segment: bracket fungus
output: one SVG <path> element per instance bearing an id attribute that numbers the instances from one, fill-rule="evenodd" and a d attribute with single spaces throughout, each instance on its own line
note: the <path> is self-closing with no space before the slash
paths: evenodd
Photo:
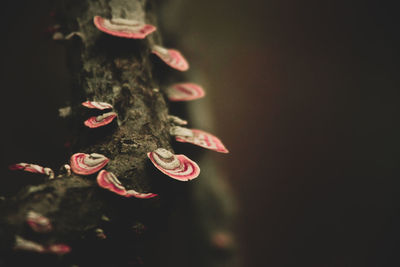
<path id="1" fill-rule="evenodd" d="M 140 193 L 133 190 L 127 190 L 113 173 L 103 170 L 98 174 L 97 178 L 97 182 L 99 186 L 110 191 L 122 196 L 127 197 L 133 197 L 141 199 L 147 199 L 152 198 L 157 196 L 157 194 L 151 193 Z"/>
<path id="2" fill-rule="evenodd" d="M 84 122 L 84 125 L 90 128 L 97 128 L 108 124 L 112 122 L 117 116 L 118 115 L 114 112 L 109 112 L 98 116 L 94 116 L 89 118 L 89 119 Z"/>
<path id="3" fill-rule="evenodd" d="M 32 241 L 28 240 L 25 239 L 17 235 L 15 240 L 14 249 L 17 250 L 33 251 L 34 252 L 42 253 L 46 252 L 46 248 L 42 245 Z"/>
<path id="4" fill-rule="evenodd" d="M 186 142 L 190 143 L 212 150 L 222 153 L 229 153 L 229 152 L 219 138 L 207 132 L 201 130 L 195 129 L 190 129 L 178 126 L 173 126 L 170 130 L 170 134 L 175 136 L 176 141 L 181 142 Z"/>
<path id="5" fill-rule="evenodd" d="M 15 241 L 14 249 L 16 250 L 20 250 L 36 252 L 41 253 L 47 253 L 59 255 L 63 255 L 70 252 L 71 248 L 67 245 L 63 244 L 53 244 L 48 246 L 44 246 L 33 241 L 27 240 L 17 235 Z"/>
<path id="6" fill-rule="evenodd" d="M 171 122 L 176 125 L 183 126 L 188 124 L 188 122 L 187 121 L 180 118 L 176 116 L 172 115 L 168 115 L 168 120 Z"/>
<path id="7" fill-rule="evenodd" d="M 189 65 L 187 61 L 179 51 L 174 49 L 169 49 L 156 45 L 155 44 L 152 48 L 152 53 L 156 55 L 168 65 L 171 67 L 180 71 L 185 71 L 189 69 Z"/>
<path id="8" fill-rule="evenodd" d="M 181 181 L 188 181 L 196 178 L 200 173 L 200 169 L 198 165 L 193 161 L 188 158 L 184 155 L 175 155 L 169 151 L 163 148 L 159 148 L 154 151 L 147 153 L 148 157 L 157 169 L 158 169 L 165 174 L 174 179 Z"/>
<path id="9" fill-rule="evenodd" d="M 205 93 L 203 88 L 199 85 L 192 83 L 179 83 L 171 86 L 166 89 L 166 93 L 169 100 L 172 101 L 189 101 L 201 98 L 205 96 Z"/>
<path id="10" fill-rule="evenodd" d="M 50 220 L 42 215 L 33 211 L 29 211 L 26 216 L 26 221 L 29 226 L 36 232 L 45 233 L 49 232 L 52 230 L 52 226 Z"/>
<path id="11" fill-rule="evenodd" d="M 63 244 L 55 244 L 51 245 L 46 248 L 46 252 L 58 255 L 63 255 L 69 253 L 71 250 L 70 246 Z"/>
<path id="12" fill-rule="evenodd" d="M 89 175 L 95 173 L 103 168 L 109 161 L 109 159 L 103 155 L 96 153 L 89 154 L 81 153 L 76 153 L 71 156 L 70 161 L 70 165 L 73 172 L 77 174 L 85 175 Z"/>
<path id="13" fill-rule="evenodd" d="M 40 165 L 25 163 L 17 163 L 19 164 L 14 164 L 9 166 L 9 169 L 12 170 L 21 170 L 33 173 L 38 173 L 47 175 L 51 179 L 55 178 L 54 177 L 54 172 L 52 169 L 45 167 L 40 166 Z"/>
<path id="14" fill-rule="evenodd" d="M 144 39 L 148 35 L 156 30 L 156 27 L 152 25 L 143 23 L 139 21 L 126 19 L 118 18 L 107 19 L 99 16 L 95 16 L 93 20 L 96 27 L 101 31 L 114 36 L 132 39 Z"/>
<path id="15" fill-rule="evenodd" d="M 88 108 L 95 109 L 103 110 L 107 109 L 111 109 L 114 107 L 111 104 L 103 102 L 90 101 L 86 101 L 82 103 L 82 105 Z"/>

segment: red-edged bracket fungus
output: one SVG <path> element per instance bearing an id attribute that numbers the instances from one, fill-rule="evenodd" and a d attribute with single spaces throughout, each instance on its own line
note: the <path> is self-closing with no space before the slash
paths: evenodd
<path id="1" fill-rule="evenodd" d="M 89 154 L 81 153 L 76 153 L 71 156 L 70 161 L 70 165 L 73 172 L 77 174 L 85 175 L 89 175 L 95 173 L 103 168 L 109 161 L 109 159 L 103 155 L 96 153 Z"/>
<path id="2" fill-rule="evenodd" d="M 169 151 L 163 148 L 159 148 L 154 151 L 147 153 L 148 157 L 157 169 L 158 169 L 165 174 L 174 179 L 181 181 L 188 181 L 196 178 L 200 173 L 200 169 L 198 165 L 193 161 L 188 158 L 184 155 L 175 155 Z"/>
<path id="3" fill-rule="evenodd" d="M 181 126 L 187 125 L 188 123 L 187 121 L 180 118 L 176 116 L 171 115 L 167 115 L 169 116 L 167 117 L 169 121 L 173 124 Z"/>
<path id="4" fill-rule="evenodd" d="M 99 186 L 110 191 L 122 196 L 127 197 L 133 197 L 141 199 L 147 199 L 152 198 L 157 196 L 157 194 L 151 193 L 140 193 L 133 190 L 126 190 L 125 188 L 115 175 L 111 172 L 108 172 L 104 170 L 101 170 L 97 177 L 97 182 Z"/>
<path id="5" fill-rule="evenodd" d="M 111 123 L 117 116 L 118 115 L 114 112 L 109 112 L 98 116 L 94 116 L 89 118 L 89 119 L 84 122 L 84 125 L 90 128 L 97 128 Z"/>
<path id="6" fill-rule="evenodd" d="M 168 65 L 171 67 L 180 71 L 186 71 L 189 69 L 189 65 L 187 61 L 180 52 L 174 49 L 169 49 L 156 45 L 155 44 L 152 48 L 152 53 L 156 55 Z"/>
<path id="7" fill-rule="evenodd" d="M 26 221 L 27 223 L 35 232 L 44 233 L 50 232 L 52 230 L 52 226 L 50 220 L 42 215 L 33 211 L 29 211 L 26 216 Z"/>
<path id="8" fill-rule="evenodd" d="M 190 143 L 212 150 L 222 153 L 229 153 L 229 151 L 225 148 L 224 144 L 220 140 L 220 139 L 213 135 L 204 131 L 196 129 L 190 129 L 178 126 L 173 126 L 170 130 L 170 134 L 175 136 L 177 142 L 186 142 Z"/>
<path id="9" fill-rule="evenodd" d="M 99 30 L 103 32 L 114 36 L 132 39 L 143 39 L 149 34 L 156 30 L 155 26 L 138 21 L 119 18 L 107 19 L 99 16 L 95 16 L 93 20 L 95 25 Z"/>
<path id="10" fill-rule="evenodd" d="M 45 167 L 40 166 L 35 164 L 23 163 L 17 163 L 19 164 L 10 165 L 9 168 L 11 170 L 21 170 L 34 173 L 38 173 L 47 175 L 51 179 L 55 178 L 54 177 L 54 172 L 52 169 Z"/>
<path id="11" fill-rule="evenodd" d="M 172 101 L 189 101 L 201 98 L 205 96 L 205 92 L 201 86 L 193 83 L 179 83 L 171 86 L 166 89 L 166 93 L 169 100 Z"/>
<path id="12" fill-rule="evenodd" d="M 29 251 L 40 253 L 47 253 L 59 255 L 63 255 L 70 252 L 71 248 L 67 245 L 63 244 L 54 244 L 47 246 L 47 247 L 32 241 L 28 240 L 25 239 L 17 235 L 15 241 L 14 249 L 16 250 L 20 250 Z"/>
<path id="13" fill-rule="evenodd" d="M 82 103 L 82 105 L 88 108 L 95 109 L 103 110 L 107 109 L 111 109 L 114 107 L 111 104 L 103 102 L 90 101 L 86 101 Z"/>
<path id="14" fill-rule="evenodd" d="M 69 253 L 71 250 L 70 246 L 63 244 L 55 244 L 51 245 L 46 248 L 46 252 L 58 255 L 63 255 Z"/>

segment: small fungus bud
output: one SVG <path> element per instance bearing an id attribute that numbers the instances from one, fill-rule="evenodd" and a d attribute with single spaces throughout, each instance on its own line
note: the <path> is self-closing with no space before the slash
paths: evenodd
<path id="1" fill-rule="evenodd" d="M 95 109 L 103 110 L 107 109 L 111 109 L 114 107 L 111 104 L 103 102 L 89 101 L 85 101 L 87 102 L 83 102 L 82 105 L 88 108 Z"/>
<path id="2" fill-rule="evenodd" d="M 105 239 L 107 238 L 103 230 L 104 229 L 98 228 L 95 229 L 96 236 L 100 239 Z"/>
<path id="3" fill-rule="evenodd" d="M 222 143 L 219 138 L 207 132 L 196 129 L 189 129 L 181 127 L 176 126 L 171 128 L 170 134 L 175 136 L 177 142 L 186 142 L 190 143 L 212 150 L 222 153 L 229 153 L 229 152 Z M 190 130 L 191 134 L 188 133 Z"/>
<path id="4" fill-rule="evenodd" d="M 155 54 L 168 65 L 171 67 L 180 71 L 187 71 L 189 68 L 189 64 L 180 52 L 174 49 L 169 49 L 156 45 L 155 44 L 152 48 L 152 53 Z"/>
<path id="5" fill-rule="evenodd" d="M 109 222 L 110 220 L 110 218 L 105 215 L 102 215 L 101 219 L 104 221 Z"/>
<path id="6" fill-rule="evenodd" d="M 89 154 L 81 153 L 76 153 L 71 156 L 70 161 L 70 165 L 73 172 L 77 174 L 85 175 L 89 175 L 95 173 L 103 168 L 109 161 L 109 159 L 103 155 L 96 153 Z"/>
<path id="7" fill-rule="evenodd" d="M 132 39 L 143 39 L 149 34 L 156 30 L 155 26 L 138 21 L 118 18 L 114 18 L 110 20 L 103 18 L 99 16 L 94 16 L 94 22 L 95 26 L 101 31 L 114 36 Z"/>
<path id="8" fill-rule="evenodd" d="M 166 91 L 167 96 L 170 101 L 188 101 L 198 99 L 204 97 L 205 95 L 204 89 L 200 86 L 196 84 L 192 83 L 178 83 L 180 84 L 175 84 L 167 88 Z"/>
<path id="9" fill-rule="evenodd" d="M 27 214 L 26 219 L 27 224 L 36 232 L 45 233 L 49 232 L 52 230 L 52 226 L 49 219 L 40 214 L 33 211 L 29 211 Z"/>
<path id="10" fill-rule="evenodd" d="M 118 115 L 114 112 L 109 112 L 98 116 L 94 116 L 90 118 L 84 122 L 85 126 L 89 127 L 90 128 L 95 128 L 103 126 L 108 124 L 112 122 L 117 116 Z"/>
<path id="11" fill-rule="evenodd" d="M 147 155 L 156 168 L 165 174 L 174 179 L 181 181 L 188 181 L 196 178 L 200 173 L 200 169 L 198 165 L 193 161 L 188 158 L 184 155 L 175 155 L 169 151 L 163 148 L 159 148 L 154 151 L 147 153 Z"/>
<path id="12" fill-rule="evenodd" d="M 170 115 L 168 115 L 168 120 L 174 124 L 176 125 L 183 126 L 188 124 L 188 122 L 187 121 L 180 118 L 176 116 Z"/>
<path id="13" fill-rule="evenodd" d="M 68 164 L 64 164 L 60 169 L 60 174 L 56 177 L 62 177 L 63 175 L 70 176 L 71 176 L 71 166 Z"/>
<path id="14" fill-rule="evenodd" d="M 59 32 L 55 32 L 52 37 L 53 40 L 58 41 L 64 40 L 64 36 L 63 33 Z"/>
<path id="15" fill-rule="evenodd" d="M 140 193 L 133 190 L 126 190 L 124 186 L 122 184 L 112 172 L 108 172 L 104 170 L 103 170 L 98 174 L 97 179 L 98 185 L 103 188 L 122 196 L 129 197 L 133 197 L 141 199 L 146 199 L 155 197 L 158 194 L 148 193 Z"/>
<path id="16" fill-rule="evenodd" d="M 46 167 L 43 169 L 46 175 L 49 176 L 49 179 L 53 179 L 54 177 L 54 171 L 51 169 L 47 167 Z"/>

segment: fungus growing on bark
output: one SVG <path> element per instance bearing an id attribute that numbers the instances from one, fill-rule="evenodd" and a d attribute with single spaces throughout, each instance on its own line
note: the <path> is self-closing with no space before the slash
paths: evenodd
<path id="1" fill-rule="evenodd" d="M 17 250 L 34 251 L 32 252 L 44 253 L 46 250 L 44 246 L 35 242 L 28 240 L 25 239 L 17 235 L 15 240 L 14 249 Z"/>
<path id="2" fill-rule="evenodd" d="M 68 164 L 64 164 L 60 169 L 60 174 L 56 177 L 62 177 L 63 175 L 70 176 L 71 174 L 71 166 Z"/>
<path id="3" fill-rule="evenodd" d="M 155 54 L 168 65 L 171 67 L 180 71 L 185 71 L 189 69 L 189 65 L 187 61 L 179 51 L 174 49 L 169 49 L 156 45 L 155 44 L 152 48 L 152 53 Z"/>
<path id="4" fill-rule="evenodd" d="M 50 220 L 42 215 L 33 211 L 29 211 L 27 214 L 26 219 L 27 224 L 36 232 L 44 233 L 49 232 L 52 230 L 52 226 Z"/>
<path id="5" fill-rule="evenodd" d="M 96 27 L 101 31 L 114 36 L 132 39 L 143 39 L 149 34 L 155 31 L 156 27 L 152 25 L 143 23 L 139 21 L 119 18 L 107 19 L 99 16 L 95 16 L 93 20 Z"/>
<path id="6" fill-rule="evenodd" d="M 188 158 L 184 155 L 175 155 L 169 151 L 163 148 L 159 148 L 154 151 L 147 153 L 148 157 L 157 169 L 158 169 L 165 174 L 174 179 L 181 181 L 188 181 L 196 178 L 200 173 L 200 169 L 198 165 L 193 161 Z"/>
<path id="7" fill-rule="evenodd" d="M 51 179 L 55 178 L 54 177 L 54 172 L 52 169 L 45 167 L 40 166 L 35 164 L 23 163 L 17 163 L 19 164 L 14 164 L 9 166 L 9 169 L 12 170 L 21 170 L 34 173 L 38 173 L 47 175 Z"/>
<path id="8" fill-rule="evenodd" d="M 103 102 L 90 101 L 86 101 L 82 103 L 82 105 L 88 108 L 95 109 L 103 110 L 107 109 L 111 109 L 114 107 L 111 104 Z"/>
<path id="9" fill-rule="evenodd" d="M 126 190 L 125 188 L 115 175 L 111 172 L 108 172 L 104 170 L 103 170 L 98 174 L 97 178 L 97 182 L 99 186 L 110 191 L 122 196 L 127 197 L 133 197 L 141 199 L 146 199 L 155 197 L 158 194 L 148 193 L 140 193 L 133 190 Z"/>
<path id="10" fill-rule="evenodd" d="M 46 252 L 58 255 L 63 255 L 69 253 L 71 250 L 70 246 L 63 244 L 55 244 L 51 245 L 46 248 Z"/>
<path id="11" fill-rule="evenodd" d="M 96 236 L 100 239 L 106 239 L 107 237 L 104 232 L 104 230 L 100 228 L 96 228 L 95 231 Z"/>
<path id="12" fill-rule="evenodd" d="M 188 122 L 187 121 L 180 118 L 176 116 L 172 115 L 168 115 L 168 120 L 171 122 L 176 125 L 183 126 L 188 124 Z"/>
<path id="13" fill-rule="evenodd" d="M 112 122 L 117 116 L 118 115 L 114 112 L 109 112 L 98 116 L 94 116 L 89 118 L 89 119 L 84 122 L 84 125 L 90 128 L 97 128 L 108 124 Z"/>
<path id="14" fill-rule="evenodd" d="M 219 138 L 207 132 L 201 130 L 195 129 L 188 129 L 183 127 L 177 126 L 173 126 L 170 130 L 171 135 L 175 136 L 176 141 L 182 142 L 186 142 L 190 143 L 212 150 L 222 153 L 230 153 L 225 147 Z"/>
<path id="15" fill-rule="evenodd" d="M 193 83 L 179 83 L 171 86 L 166 89 L 166 93 L 169 100 L 172 101 L 189 101 L 201 98 L 205 96 L 205 92 L 201 86 Z"/>
<path id="16" fill-rule="evenodd" d="M 67 245 L 63 244 L 53 244 L 48 246 L 44 246 L 33 241 L 27 240 L 17 235 L 15 240 L 14 249 L 17 250 L 22 250 L 35 252 L 42 253 L 47 253 L 59 255 L 63 255 L 70 252 L 71 248 Z"/>
<path id="17" fill-rule="evenodd" d="M 95 173 L 103 168 L 109 161 L 109 159 L 103 155 L 96 153 L 89 154 L 81 153 L 76 153 L 71 156 L 70 161 L 70 165 L 73 172 L 77 174 L 85 175 L 89 175 Z"/>

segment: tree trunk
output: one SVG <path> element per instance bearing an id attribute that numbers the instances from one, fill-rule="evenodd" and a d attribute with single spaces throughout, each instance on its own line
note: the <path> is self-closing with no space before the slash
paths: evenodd
<path id="1" fill-rule="evenodd" d="M 0 266 L 21 266 L 26 262 L 35 266 L 232 266 L 230 223 L 232 215 L 230 197 L 222 180 L 218 178 L 215 166 L 199 149 L 173 143 L 168 130 L 173 124 L 166 118 L 173 109 L 173 115 L 188 117 L 189 104 L 173 104 L 169 107 L 162 89 L 171 83 L 185 80 L 184 74 L 171 69 L 150 52 L 153 44 L 163 45 L 159 29 L 141 41 L 114 37 L 97 30 L 93 24 L 93 16 L 141 19 L 160 28 L 157 22 L 157 14 L 161 9 L 154 0 L 66 0 L 57 2 L 56 18 L 64 35 L 73 32 L 80 32 L 68 40 L 64 40 L 72 82 L 70 105 L 72 114 L 67 118 L 71 135 L 69 155 L 64 159 L 67 164 L 70 155 L 78 152 L 103 154 L 111 160 L 104 169 L 115 174 L 125 187 L 136 191 L 157 193 L 158 197 L 150 199 L 125 198 L 99 187 L 96 181 L 96 174 L 86 176 L 61 174 L 56 170 L 56 178 L 52 180 L 44 176 L 37 177 L 41 183 L 25 186 L 14 196 L 3 199 L 1 207 L 0 250 Z M 157 170 L 147 158 L 147 153 L 161 147 L 181 154 L 185 154 L 199 163 L 202 171 L 199 178 L 190 182 L 180 182 L 169 178 Z M 118 117 L 109 125 L 94 129 L 86 128 L 82 122 L 91 116 L 99 115 L 98 111 L 88 110 L 80 105 L 87 100 L 107 102 L 113 105 Z M 67 244 L 72 251 L 62 256 L 47 253 L 40 253 L 14 249 L 17 236 L 47 246 L 54 244 Z M 34 211 L 50 219 L 53 230 L 48 233 L 35 233 L 26 223 L 27 211 Z M 20 179 L 33 174 L 18 172 L 12 179 Z"/>

